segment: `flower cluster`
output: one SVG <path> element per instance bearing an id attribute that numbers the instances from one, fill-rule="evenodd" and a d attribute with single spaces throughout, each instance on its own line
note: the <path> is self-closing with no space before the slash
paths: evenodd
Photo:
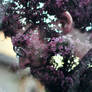
<path id="1" fill-rule="evenodd" d="M 72 88 L 73 83 L 73 79 L 72 79 L 71 75 L 68 74 L 72 71 L 73 66 L 75 63 L 76 56 L 75 58 L 72 45 L 61 37 L 55 38 L 54 36 L 49 42 L 47 46 L 47 51 L 46 49 L 47 55 L 47 60 L 45 64 L 46 65 L 43 65 L 38 68 L 31 67 L 31 72 L 33 76 L 37 78 L 45 85 L 48 90 L 52 92 L 52 91 L 54 92 L 58 91 L 59 92 L 67 92 L 67 91 L 71 86 Z"/>
<path id="2" fill-rule="evenodd" d="M 56 65 L 57 68 L 58 66 L 61 67 L 62 65 L 63 64 L 64 71 L 62 71 L 66 74 L 68 74 L 66 73 L 70 71 L 68 70 L 71 70 L 74 63 L 74 59 L 76 59 L 75 55 L 73 54 L 75 53 L 73 49 L 73 45 L 68 42 L 68 41 L 63 39 L 62 37 L 58 37 L 58 38 L 53 37 L 49 43 L 48 44 L 48 53 L 50 53 L 52 54 L 47 56 L 50 56 L 51 61 L 50 59 L 50 61 Z M 61 62 L 62 64 L 60 64 Z"/>
<path id="3" fill-rule="evenodd" d="M 48 24 L 51 24 L 51 22 L 55 22 L 58 19 L 60 19 L 60 17 L 64 10 L 62 7 L 59 8 L 56 0 L 15 0 L 12 2 L 11 3 L 6 12 L 5 17 L 3 20 L 2 27 L 2 28 L 4 31 L 7 37 L 8 36 L 12 36 L 16 34 L 18 30 L 22 28 L 23 27 L 25 27 L 25 25 L 30 24 L 31 24 L 31 27 L 32 29 L 38 26 L 42 28 L 41 26 L 45 26 L 43 28 L 43 30 L 49 30 Z M 63 4 L 59 5 L 60 6 Z"/>

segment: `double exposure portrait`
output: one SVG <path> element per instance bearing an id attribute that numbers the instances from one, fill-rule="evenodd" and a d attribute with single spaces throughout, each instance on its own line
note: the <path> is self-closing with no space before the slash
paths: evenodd
<path id="1" fill-rule="evenodd" d="M 88 92 L 92 92 L 92 0 L 7 0 L 2 0 L 1 3 L 0 11 L 1 15 L 0 24 L 0 29 L 4 34 L 5 38 L 9 37 L 11 40 L 13 46 L 12 50 L 13 49 L 17 56 L 19 60 L 19 61 L 17 68 L 23 70 L 27 68 L 27 66 L 30 70 L 29 74 L 43 85 L 45 90 L 44 92 Z M 42 92 L 44 91 L 31 91 L 34 92 Z M 20 91 L 23 92 L 30 92 L 28 91 Z M 31 87 L 31 82 L 30 85 Z"/>

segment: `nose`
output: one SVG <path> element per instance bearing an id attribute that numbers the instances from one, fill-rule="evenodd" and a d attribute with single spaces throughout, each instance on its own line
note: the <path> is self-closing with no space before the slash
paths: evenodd
<path id="1" fill-rule="evenodd" d="M 22 70 L 23 69 L 30 66 L 30 62 L 29 58 L 23 57 L 19 57 L 19 66 Z"/>

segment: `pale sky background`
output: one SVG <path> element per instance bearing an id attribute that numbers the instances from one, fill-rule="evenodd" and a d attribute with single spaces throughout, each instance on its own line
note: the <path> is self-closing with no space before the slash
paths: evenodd
<path id="1" fill-rule="evenodd" d="M 16 55 L 13 50 L 13 45 L 12 47 L 11 39 L 9 38 L 6 39 L 4 36 L 4 35 L 1 31 L 0 34 L 0 53 L 2 53 L 10 56 L 15 57 Z"/>
<path id="2" fill-rule="evenodd" d="M 0 61 L 8 62 L 17 63 L 18 65 L 19 61 L 18 63 L 18 58 L 16 58 L 16 55 L 14 51 L 13 52 L 13 47 L 11 41 L 11 39 L 9 38 L 5 39 L 4 35 L 1 31 L 0 34 Z"/>

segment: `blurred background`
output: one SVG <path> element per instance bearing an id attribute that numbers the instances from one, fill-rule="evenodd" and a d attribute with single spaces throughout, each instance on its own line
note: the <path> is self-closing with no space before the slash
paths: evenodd
<path id="1" fill-rule="evenodd" d="M 5 38 L 3 32 L 2 33 L 0 29 L 0 60 L 0 61 L 4 61 L 9 62 L 7 61 L 11 62 L 15 62 L 16 60 L 16 56 L 13 50 L 13 49 L 10 38 Z M 2 21 L 5 14 L 5 12 L 8 6 L 8 2 L 12 0 L 0 0 L 0 28 L 1 28 Z M 4 4 L 3 5 L 3 3 L 4 3 Z M 7 4 L 6 5 L 6 3 L 7 3 Z"/>
<path id="2" fill-rule="evenodd" d="M 20 92 L 18 91 L 19 87 L 18 89 L 19 81 L 19 79 L 17 74 L 15 74 L 17 73 L 13 71 L 14 66 L 16 66 L 17 65 L 16 54 L 14 53 L 10 38 L 7 38 L 5 39 L 4 35 L 1 31 L 0 33 L 0 92 Z"/>
<path id="3" fill-rule="evenodd" d="M 2 60 L 2 61 L 6 61 L 6 62 L 17 62 L 18 61 L 16 57 L 16 55 L 15 52 L 13 51 L 13 46 L 12 46 L 11 39 L 10 38 L 5 38 L 3 32 L 0 32 L 0 60 Z M 17 60 L 17 61 L 16 61 Z"/>

